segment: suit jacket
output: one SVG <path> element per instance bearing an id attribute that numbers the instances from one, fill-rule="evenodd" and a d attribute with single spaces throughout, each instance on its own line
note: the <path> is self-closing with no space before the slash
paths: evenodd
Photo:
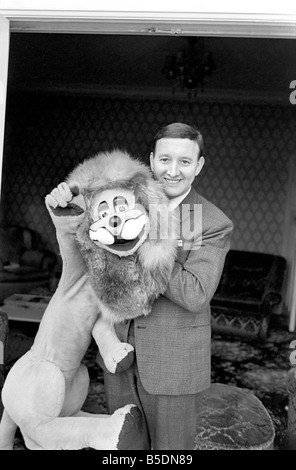
<path id="1" fill-rule="evenodd" d="M 201 391 L 210 385 L 211 365 L 211 324 L 210 301 L 216 290 L 222 273 L 226 255 L 229 249 L 233 225 L 224 213 L 192 189 L 181 204 L 182 208 L 180 220 L 180 238 L 177 259 L 166 292 L 154 302 L 151 313 L 147 316 L 140 316 L 134 320 L 135 349 L 139 372 L 142 383 L 147 392 L 153 394 L 176 395 L 193 394 Z M 116 325 L 116 332 L 122 341 L 127 342 L 130 320 L 122 324 Z M 200 218 L 202 209 L 202 223 L 197 224 L 201 229 L 190 230 L 189 223 L 194 215 Z"/>

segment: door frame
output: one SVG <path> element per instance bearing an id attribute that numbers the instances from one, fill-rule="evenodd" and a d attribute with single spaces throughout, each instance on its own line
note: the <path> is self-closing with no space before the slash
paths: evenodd
<path id="1" fill-rule="evenodd" d="M 108 10 L 103 8 L 99 11 L 94 8 L 99 2 L 90 0 L 50 0 L 44 0 L 40 9 L 40 0 L 2 0 L 0 11 L 0 166 L 0 196 L 1 192 L 7 85 L 9 54 L 9 38 L 11 32 L 46 33 L 109 34 L 190 36 L 194 35 L 203 36 L 213 36 L 296 39 L 296 6 L 285 7 L 285 0 L 278 6 L 268 5 L 263 12 L 259 1 L 255 2 L 249 1 L 247 6 L 236 4 L 226 10 L 225 2 L 223 2 L 224 11 L 220 11 L 221 3 L 213 0 L 208 0 L 206 9 L 199 5 L 199 11 L 166 11 L 163 7 L 165 0 L 150 0 L 149 4 L 152 11 L 137 5 L 137 12 L 130 8 L 131 0 L 125 0 L 124 12 L 121 4 L 119 9 L 117 0 L 109 0 Z M 286 214 L 286 222 L 284 232 L 284 244 L 282 250 L 290 266 L 296 266 L 296 260 L 288 247 L 296 248 L 296 240 L 290 238 L 295 231 L 294 208 L 289 207 L 289 194 L 295 194 L 296 179 L 292 179 L 289 184 Z M 294 287 L 296 280 L 296 267 L 294 274 L 289 273 L 288 297 L 285 301 L 294 312 L 290 311 L 290 329 L 294 331 L 296 327 L 296 294 Z M 275 8 L 285 9 L 285 13 L 278 12 Z M 287 84 L 287 97 L 292 92 Z M 183 0 L 184 9 L 189 0 Z"/>
<path id="2" fill-rule="evenodd" d="M 216 0 L 208 0 L 206 7 L 202 5 L 198 5 L 199 11 L 193 11 L 190 0 L 183 0 L 183 6 L 182 11 L 172 11 L 171 1 L 163 0 L 149 0 L 149 7 L 137 5 L 137 11 L 134 10 L 134 2 L 130 0 L 125 1 L 124 10 L 121 1 L 109 0 L 107 9 L 101 6 L 97 11 L 98 2 L 91 0 L 43 0 L 41 9 L 39 0 L 2 0 L 0 11 L 0 163 L 0 196 L 1 191 L 6 101 L 9 52 L 9 40 L 10 32 L 46 33 L 115 34 L 144 35 L 213 36 L 296 39 L 296 7 L 282 0 L 279 5 L 273 6 L 270 1 L 262 7 L 262 0 L 253 1 L 249 0 L 248 5 L 243 5 L 225 0 L 221 11 L 221 3 Z"/>

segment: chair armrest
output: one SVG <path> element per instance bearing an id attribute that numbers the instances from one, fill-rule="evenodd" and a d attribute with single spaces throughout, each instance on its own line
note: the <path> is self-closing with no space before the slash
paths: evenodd
<path id="1" fill-rule="evenodd" d="M 283 257 L 279 256 L 275 256 L 274 260 L 273 265 L 269 274 L 268 279 L 266 286 L 267 293 L 268 292 L 270 291 L 275 292 L 280 292 L 281 290 L 285 275 L 286 269 L 286 261 Z"/>
<path id="2" fill-rule="evenodd" d="M 52 271 L 55 266 L 57 261 L 56 256 L 52 253 L 46 250 L 27 250 L 22 253 L 20 260 L 21 265 L 33 267 L 40 271 Z"/>
<path id="3" fill-rule="evenodd" d="M 268 291 L 266 292 L 265 292 L 262 299 L 262 303 L 263 309 L 269 309 L 276 305 L 277 305 L 281 302 L 282 298 L 281 294 L 278 292 L 272 291 Z"/>

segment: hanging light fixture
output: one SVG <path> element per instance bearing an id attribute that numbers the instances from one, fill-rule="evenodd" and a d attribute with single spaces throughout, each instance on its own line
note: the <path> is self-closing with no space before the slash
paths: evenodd
<path id="1" fill-rule="evenodd" d="M 193 92 L 195 97 L 199 88 L 202 93 L 204 90 L 206 76 L 211 75 L 215 68 L 214 59 L 213 61 L 212 53 L 205 48 L 204 43 L 201 38 L 193 37 L 187 37 L 187 47 L 181 49 L 174 54 L 168 54 L 166 58 L 162 72 L 165 76 L 171 85 L 173 94 L 175 94 L 176 90 L 187 91 L 188 97 L 192 97 Z"/>

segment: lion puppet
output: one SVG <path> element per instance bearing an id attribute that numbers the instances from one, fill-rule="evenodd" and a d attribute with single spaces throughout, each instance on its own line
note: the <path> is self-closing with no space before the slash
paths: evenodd
<path id="1" fill-rule="evenodd" d="M 88 448 L 105 450 L 128 449 L 148 449 L 140 411 L 135 405 L 131 404 L 117 410 L 111 415 L 86 413 L 81 410 L 88 393 L 89 379 L 87 368 L 81 362 L 93 337 L 96 342 L 107 369 L 112 373 L 117 373 L 129 367 L 133 361 L 133 349 L 131 345 L 119 342 L 112 324 L 149 314 L 152 302 L 164 291 L 173 268 L 176 251 L 176 237 L 174 220 L 161 184 L 154 180 L 148 167 L 125 152 L 115 150 L 108 153 L 100 153 L 78 165 L 70 174 L 65 182 L 58 185 L 46 198 L 46 205 L 56 229 L 56 233 L 63 264 L 62 274 L 58 287 L 46 309 L 31 349 L 17 361 L 7 375 L 2 392 L 4 409 L 0 427 L 0 449 L 12 449 L 16 430 L 20 427 L 27 449 L 70 450 Z"/>

